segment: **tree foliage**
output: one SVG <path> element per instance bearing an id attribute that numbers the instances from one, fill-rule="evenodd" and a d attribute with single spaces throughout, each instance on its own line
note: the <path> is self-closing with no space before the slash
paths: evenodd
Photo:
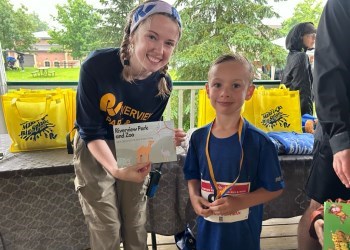
<path id="1" fill-rule="evenodd" d="M 183 34 L 172 64 L 176 69 L 179 80 L 206 80 L 208 69 L 213 60 L 220 55 L 233 51 L 238 52 L 246 56 L 248 60 L 258 62 L 263 65 L 269 64 L 280 65 L 284 63 L 285 57 L 285 53 L 283 49 L 278 46 L 271 43 L 278 35 L 278 31 L 266 25 L 261 21 L 265 18 L 279 17 L 267 4 L 266 0 L 218 0 L 214 1 L 206 0 L 177 0 L 176 5 L 181 7 L 180 13 L 183 23 Z"/>
<path id="2" fill-rule="evenodd" d="M 99 12 L 104 17 L 102 23 L 101 27 L 100 32 L 101 37 L 103 37 L 103 43 L 104 47 L 119 47 L 123 38 L 124 28 L 127 18 L 128 13 L 142 1 L 136 0 L 124 1 L 126 0 L 100 0 L 100 2 L 104 7 Z"/>
<path id="3" fill-rule="evenodd" d="M 297 4 L 294 10 L 293 15 L 292 17 L 285 20 L 282 24 L 281 33 L 285 35 L 287 35 L 293 26 L 301 22 L 313 22 L 316 27 L 317 27 L 322 13 L 323 7 L 323 5 L 322 0 L 304 0 L 304 1 Z"/>
<path id="4" fill-rule="evenodd" d="M 85 0 L 68 0 L 66 5 L 55 5 L 58 13 L 54 18 L 58 23 L 62 25 L 62 28 L 57 28 L 49 31 L 49 35 L 53 38 L 49 42 L 53 44 L 58 44 L 62 46 L 64 50 L 69 50 L 74 58 L 80 59 L 87 55 L 92 50 L 101 47 L 101 41 L 98 32 L 99 25 L 101 21 L 101 17 L 91 5 L 87 4 Z"/>
<path id="5" fill-rule="evenodd" d="M 40 20 L 39 16 L 35 13 L 31 13 L 30 15 L 29 13 L 29 16 L 31 19 L 33 23 L 34 27 L 34 32 L 46 31 L 50 29 L 49 28 L 48 23 L 47 23 L 44 21 Z"/>
<path id="6" fill-rule="evenodd" d="M 11 49 L 22 52 L 29 50 L 36 40 L 32 33 L 35 29 L 34 24 L 28 13 L 26 8 L 22 5 L 18 10 L 14 10 L 13 5 L 7 0 L 0 0 L 0 40 L 3 49 Z"/>

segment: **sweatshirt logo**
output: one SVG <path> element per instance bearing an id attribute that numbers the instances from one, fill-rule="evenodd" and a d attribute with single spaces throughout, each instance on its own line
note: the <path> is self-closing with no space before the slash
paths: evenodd
<path id="1" fill-rule="evenodd" d="M 106 93 L 108 94 L 103 95 L 100 100 L 100 110 L 104 112 L 106 112 L 106 120 L 110 125 L 114 125 L 127 124 L 131 123 L 131 119 L 139 121 L 146 121 L 151 117 L 152 113 L 143 112 L 126 105 L 125 106 L 123 102 L 118 102 L 116 96 L 110 93 Z"/>

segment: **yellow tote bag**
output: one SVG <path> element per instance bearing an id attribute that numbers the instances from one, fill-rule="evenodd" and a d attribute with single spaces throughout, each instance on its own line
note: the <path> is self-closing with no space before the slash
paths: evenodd
<path id="1" fill-rule="evenodd" d="M 18 98 L 18 93 L 10 93 L 2 96 L 2 103 L 7 130 L 11 138 L 12 142 L 10 149 L 10 152 L 15 152 L 47 149 L 60 148 L 66 148 L 66 141 L 65 137 L 69 127 L 68 121 L 67 108 L 65 102 L 65 98 L 63 94 L 47 95 L 41 93 L 36 96 L 29 94 L 28 96 L 22 95 Z"/>
<path id="2" fill-rule="evenodd" d="M 70 89 L 66 89 L 65 91 L 65 95 L 68 114 L 68 125 L 70 133 L 70 140 L 73 140 L 76 130 L 73 130 L 75 121 L 76 119 L 76 90 Z"/>
<path id="3" fill-rule="evenodd" d="M 242 108 L 241 113 L 244 118 L 250 122 L 250 123 L 255 124 L 255 120 L 254 109 L 253 97 L 251 97 L 251 99 L 245 101 L 245 102 Z M 255 90 L 254 91 L 255 93 Z"/>
<path id="4" fill-rule="evenodd" d="M 205 89 L 200 89 L 198 95 L 198 120 L 197 127 L 201 127 L 213 121 L 216 116 L 216 113 L 214 109 L 211 105 L 210 100 L 208 97 Z"/>
<path id="5" fill-rule="evenodd" d="M 302 127 L 299 91 L 292 91 L 287 88 L 284 84 L 280 84 L 279 88 L 272 88 L 266 89 L 262 86 L 258 87 L 254 92 L 252 99 L 253 107 L 254 111 L 254 125 L 262 130 L 267 132 L 272 131 L 293 132 L 302 133 Z"/>
<path id="6" fill-rule="evenodd" d="M 210 100 L 208 97 L 205 89 L 201 89 L 203 90 L 199 90 L 198 107 L 198 122 L 197 127 L 200 127 L 205 125 L 213 121 L 216 116 L 216 113 L 210 102 Z M 245 103 L 242 109 L 242 114 L 244 117 L 246 119 L 253 124 L 254 124 L 254 110 L 253 106 L 252 97 L 249 101 L 245 101 Z"/>
<path id="7" fill-rule="evenodd" d="M 70 132 L 73 129 L 75 120 L 76 120 L 76 90 L 75 90 L 71 88 L 66 88 L 60 89 L 62 88 L 48 89 L 27 89 L 21 88 L 17 90 L 10 89 L 6 96 L 10 96 L 18 98 L 29 97 L 45 97 L 49 95 L 54 96 L 57 94 L 63 95 L 65 100 L 67 114 L 68 120 L 68 127 Z M 74 136 L 74 133 L 72 133 L 72 136 Z"/>
<path id="8" fill-rule="evenodd" d="M 73 129 L 75 120 L 76 118 L 76 90 L 70 89 L 57 89 L 58 93 L 60 93 L 64 95 L 67 113 L 69 130 L 70 131 Z"/>

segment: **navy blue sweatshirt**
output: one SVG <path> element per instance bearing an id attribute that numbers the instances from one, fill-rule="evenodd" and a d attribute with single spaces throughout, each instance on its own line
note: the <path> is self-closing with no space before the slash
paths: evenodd
<path id="1" fill-rule="evenodd" d="M 113 125 L 144 122 L 156 121 L 160 120 L 167 104 L 169 97 L 157 96 L 158 92 L 158 84 L 161 77 L 159 72 L 154 73 L 144 80 L 136 80 L 132 83 L 126 81 L 121 77 L 123 66 L 120 60 L 118 48 L 113 48 L 93 51 L 82 65 L 77 92 L 77 113 L 76 124 L 79 128 L 79 132 L 81 137 L 86 143 L 93 140 L 100 139 L 113 140 Z M 166 76 L 169 89 L 172 89 L 172 83 L 170 77 Z"/>

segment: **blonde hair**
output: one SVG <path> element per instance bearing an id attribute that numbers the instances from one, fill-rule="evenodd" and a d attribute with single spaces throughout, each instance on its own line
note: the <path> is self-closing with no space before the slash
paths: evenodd
<path id="1" fill-rule="evenodd" d="M 123 79 L 131 83 L 135 80 L 131 72 L 130 61 L 131 54 L 130 52 L 132 48 L 130 41 L 132 19 L 135 12 L 139 6 L 135 7 L 129 14 L 127 20 L 124 30 L 124 35 L 121 43 L 120 50 L 120 59 L 124 67 L 123 68 L 122 75 Z M 158 92 L 157 96 L 162 96 L 162 97 L 170 95 L 170 91 L 165 77 L 167 75 L 168 67 L 168 63 L 158 71 L 162 75 L 158 84 L 158 88 L 159 92 Z M 169 14 L 159 12 L 154 14 L 161 14 L 166 16 L 172 19 L 177 23 L 177 21 L 174 17 Z M 137 32 L 139 26 L 144 24 L 149 18 L 144 19 L 133 32 Z M 179 39 L 181 35 L 181 30 L 179 26 Z M 154 2 L 154 1 L 150 0 L 143 3 Z M 153 15 L 149 16 L 150 17 Z"/>
<path id="2" fill-rule="evenodd" d="M 237 62 L 241 64 L 246 66 L 249 73 L 249 82 L 252 83 L 254 78 L 254 72 L 252 64 L 250 63 L 246 57 L 237 53 L 234 53 L 230 54 L 226 54 L 221 56 L 214 61 L 210 67 L 208 75 L 209 75 L 211 70 L 214 66 L 228 61 Z"/>

